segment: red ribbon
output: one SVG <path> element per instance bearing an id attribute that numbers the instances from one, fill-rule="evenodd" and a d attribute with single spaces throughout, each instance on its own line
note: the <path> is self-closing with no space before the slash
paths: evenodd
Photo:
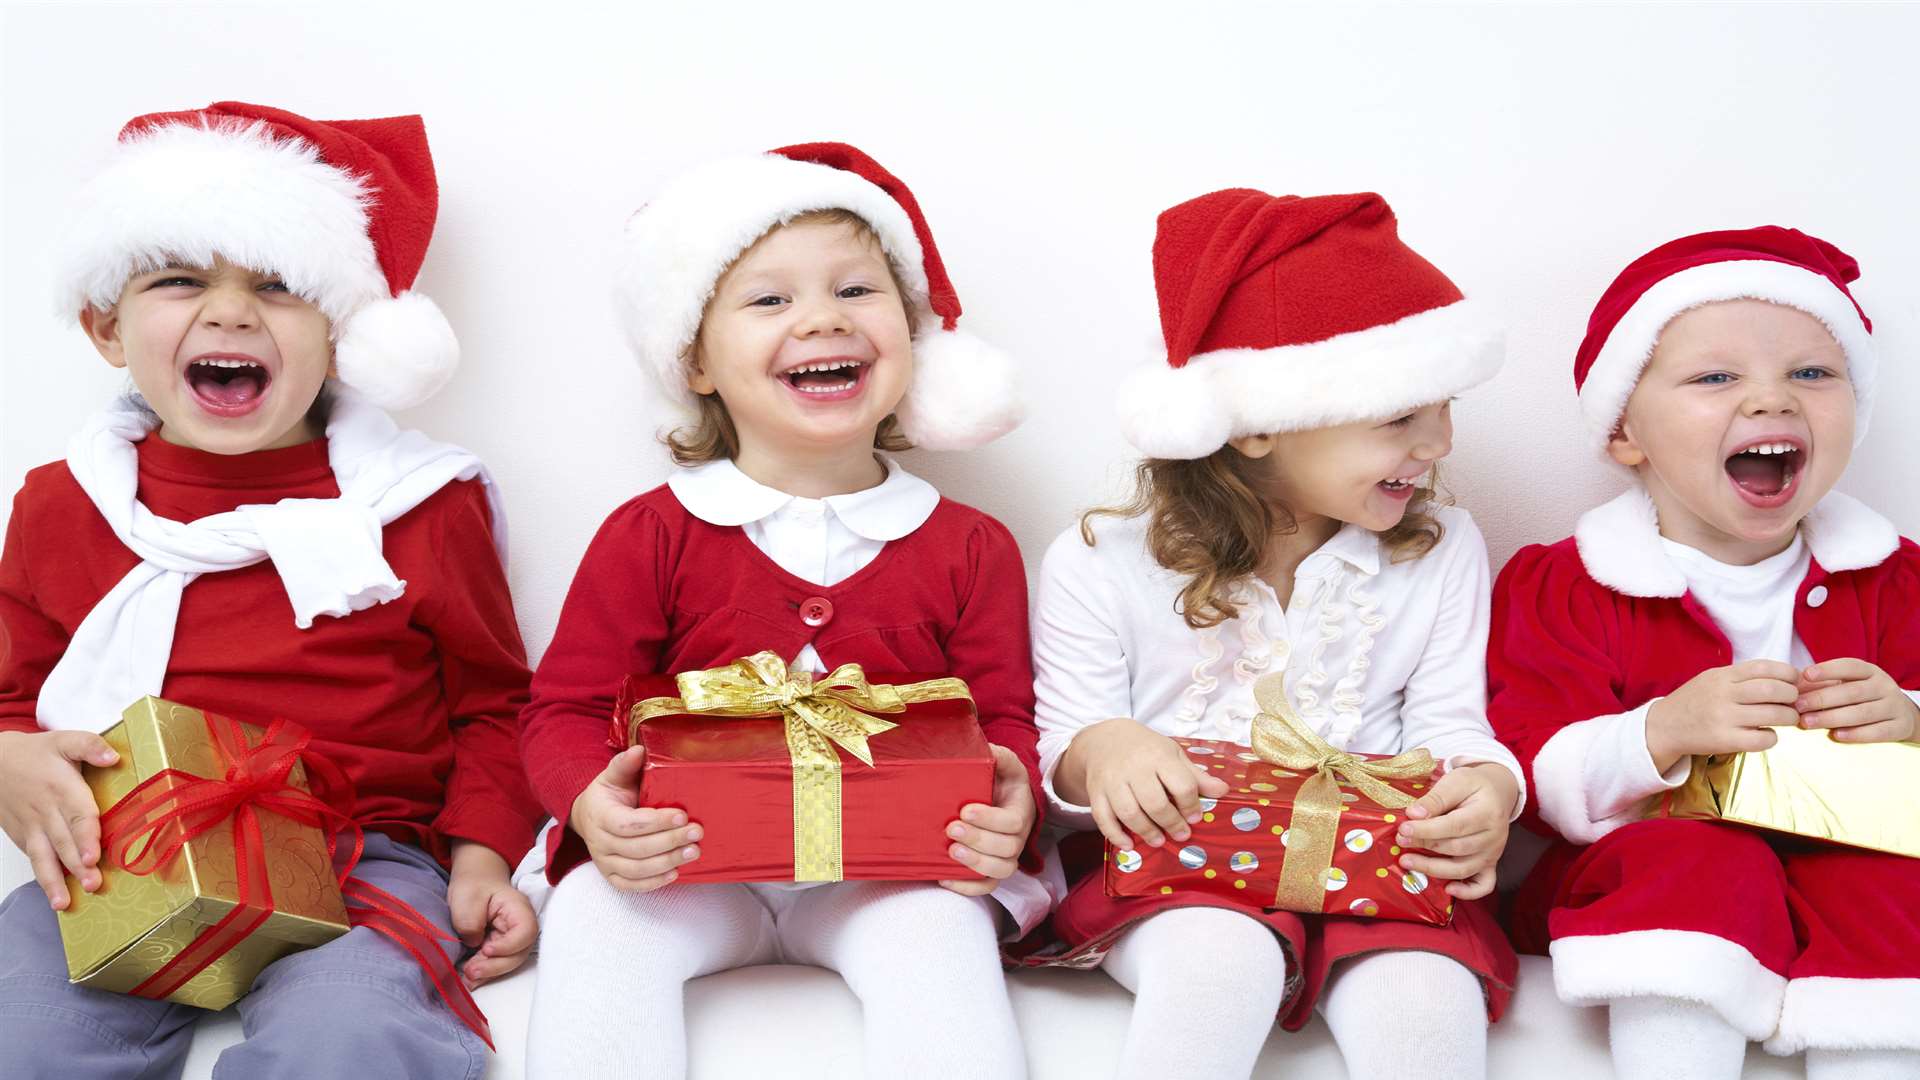
<path id="1" fill-rule="evenodd" d="M 332 762 L 309 751 L 310 734 L 285 720 L 274 719 L 257 745 L 248 747 L 243 727 L 227 717 L 204 714 L 215 746 L 228 765 L 223 777 L 211 778 L 167 768 L 143 781 L 101 816 L 102 844 L 110 859 L 134 874 L 149 875 L 169 864 L 192 840 L 230 821 L 235 855 L 237 904 L 130 993 L 154 999 L 166 998 L 264 924 L 275 910 L 257 814 L 262 809 L 323 831 L 352 927 L 365 926 L 390 939 L 415 959 L 454 1014 L 492 1048 L 489 1024 L 439 944 L 455 940 L 402 900 L 351 875 L 365 848 L 362 826 L 336 807 L 353 805 L 352 784 Z M 329 796 L 325 799 L 294 785 L 290 778 L 294 765 L 304 762 L 313 788 Z M 351 852 L 343 859 L 336 856 L 340 833 L 352 836 Z"/>

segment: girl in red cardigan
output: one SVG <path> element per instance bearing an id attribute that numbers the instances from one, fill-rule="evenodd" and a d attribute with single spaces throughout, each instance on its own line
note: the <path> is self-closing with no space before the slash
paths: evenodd
<path id="1" fill-rule="evenodd" d="M 1620 1076 L 1738 1077 L 1751 1039 L 1780 1054 L 1805 1050 L 1813 1079 L 1920 1077 L 1920 859 L 1802 843 L 1715 821 L 1641 820 L 1650 799 L 1687 781 L 1692 756 L 1770 748 L 1780 726 L 1826 729 L 1843 744 L 1913 739 L 1920 716 L 1920 551 L 1883 517 L 1833 488 L 1865 430 L 1877 380 L 1871 326 L 1848 289 L 1859 269 L 1839 248 L 1791 229 L 1765 227 L 1686 236 L 1648 252 L 1620 274 L 1597 305 L 1574 372 L 1592 446 L 1635 474 L 1632 489 L 1582 517 L 1571 539 L 1518 551 L 1496 584 L 1489 659 L 1491 721 L 1527 767 L 1537 797 L 1527 821 L 1555 841 L 1518 894 L 1514 932 L 1523 948 L 1550 949 L 1562 1000 L 1608 1007 L 1613 1057 Z"/>
<path id="2" fill-rule="evenodd" d="M 404 407 L 434 392 L 452 370 L 453 335 L 431 301 L 406 291 L 422 261 L 436 210 L 434 172 L 419 117 L 321 123 L 260 106 L 223 102 L 200 111 L 145 115 L 126 125 L 116 160 L 89 188 L 68 252 L 64 299 L 108 363 L 128 371 L 139 395 L 96 414 L 70 444 L 67 459 L 31 471 L 12 508 L 0 571 L 0 824 L 32 861 L 37 880 L 0 903 L 0 1035 L 10 1076 L 178 1075 L 198 1009 L 69 985 L 53 914 L 102 884 L 98 812 L 76 766 L 114 762 L 100 733 L 146 693 L 258 723 L 284 717 L 313 733 L 313 747 L 354 782 L 353 816 L 368 832 L 357 874 L 480 949 L 462 970 L 475 983 L 520 965 L 534 941 L 533 912 L 509 882 L 506 854 L 524 850 L 538 814 L 519 767 L 514 727 L 528 677 L 498 550 L 500 524 L 481 463 L 464 451 L 397 428 L 376 403 Z M 486 1058 L 479 1036 L 456 1023 L 408 953 L 366 927 L 268 966 L 239 1005 L 248 1037 L 220 1058 L 222 1074 L 287 1077 L 452 1077 L 477 1075 Z"/>
<path id="3" fill-rule="evenodd" d="M 813 143 L 714 164 L 679 179 L 631 219 L 620 289 L 636 353 L 662 390 L 695 418 L 666 440 L 682 470 L 611 514 L 584 557 L 526 709 L 523 740 L 534 790 L 560 825 L 549 834 L 547 878 L 556 885 L 547 910 L 529 1052 L 530 1076 L 682 1076 L 686 1071 L 682 998 L 686 979 L 738 966 L 788 961 L 837 969 L 864 1004 L 868 1076 L 1020 1077 L 1025 1062 L 999 963 L 995 917 L 1023 930 L 1044 916 L 1048 898 L 1036 880 L 1014 873 L 1035 819 L 1035 744 L 1023 564 L 1010 534 L 994 519 L 948 500 L 874 449 L 974 447 L 1018 423 L 1009 360 L 954 329 L 960 308 L 918 207 L 906 187 L 854 147 Z M 986 877 L 940 883 L 676 884 L 677 869 L 701 857 L 702 823 L 637 804 L 641 750 L 612 755 L 605 740 L 615 692 L 625 674 L 712 668 L 765 649 L 813 672 L 854 662 L 876 671 L 952 672 L 969 683 L 997 763 L 994 805 L 970 804 L 948 828 L 954 860 Z"/>

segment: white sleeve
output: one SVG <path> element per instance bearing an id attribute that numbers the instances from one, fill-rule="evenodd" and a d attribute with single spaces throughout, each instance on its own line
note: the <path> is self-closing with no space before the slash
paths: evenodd
<path id="1" fill-rule="evenodd" d="M 1089 808 L 1062 800 L 1053 786 L 1053 774 L 1072 739 L 1082 728 L 1106 719 L 1131 715 L 1131 693 L 1127 662 L 1109 592 L 1094 551 L 1085 545 L 1076 528 L 1070 528 L 1052 543 L 1041 565 L 1032 624 L 1032 641 L 1040 770 L 1049 804 L 1048 821 L 1081 830 L 1095 827 Z"/>
<path id="2" fill-rule="evenodd" d="M 1015 941 L 1023 938 L 1041 922 L 1064 895 L 1054 897 L 1047 874 L 1035 875 L 1022 870 L 1016 870 L 1012 875 L 1001 881 L 989 895 L 996 902 L 1007 911 L 1015 927 L 1003 940 Z M 1049 854 L 1049 863 L 1058 860 Z M 1059 877 L 1057 872 L 1051 876 Z"/>
<path id="3" fill-rule="evenodd" d="M 1533 759 L 1541 817 L 1571 843 L 1590 844 L 1610 832 L 1643 816 L 1643 802 L 1649 797 L 1682 785 L 1690 774 L 1690 758 L 1683 757 L 1665 775 L 1657 771 L 1646 743 L 1646 715 L 1658 697 L 1626 712 L 1604 715 L 1567 725 L 1549 739 Z"/>
<path id="4" fill-rule="evenodd" d="M 1512 813 L 1516 819 L 1525 803 L 1527 789 L 1524 771 L 1509 750 L 1495 738 L 1486 715 L 1486 653 L 1490 621 L 1490 574 L 1485 541 L 1470 517 L 1462 513 L 1449 515 L 1441 548 L 1427 555 L 1440 575 L 1438 611 L 1426 644 L 1403 691 L 1401 747 L 1426 747 L 1448 770 L 1468 764 L 1493 762 L 1513 773 L 1519 794 Z"/>

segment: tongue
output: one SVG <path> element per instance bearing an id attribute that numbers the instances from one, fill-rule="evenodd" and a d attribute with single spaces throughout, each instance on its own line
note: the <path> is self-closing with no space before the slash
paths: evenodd
<path id="1" fill-rule="evenodd" d="M 259 395 L 264 388 L 263 380 L 259 372 L 253 369 L 234 369 L 234 374 L 223 376 L 195 373 L 189 376 L 195 392 L 204 399 L 214 404 L 225 406 L 235 406 L 245 404 Z"/>
<path id="2" fill-rule="evenodd" d="M 1764 496 L 1777 494 L 1785 485 L 1787 462 L 1785 455 L 1759 455 L 1743 453 L 1730 458 L 1726 465 L 1727 471 L 1736 484 L 1748 491 Z"/>

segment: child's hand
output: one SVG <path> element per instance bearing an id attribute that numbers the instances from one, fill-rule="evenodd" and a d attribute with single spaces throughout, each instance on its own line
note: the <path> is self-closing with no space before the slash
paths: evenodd
<path id="1" fill-rule="evenodd" d="M 82 763 L 105 767 L 119 761 L 117 753 L 96 734 L 74 730 L 38 732 L 0 732 L 0 828 L 29 859 L 35 876 L 54 910 L 66 910 L 70 900 L 64 877 L 71 872 L 87 893 L 99 889 L 103 879 L 97 867 L 101 855 L 98 808 L 78 769 Z"/>
<path id="2" fill-rule="evenodd" d="M 1490 893 L 1495 886 L 1497 861 L 1506 844 L 1510 820 L 1519 791 L 1517 781 L 1506 767 L 1492 763 L 1479 763 L 1450 770 L 1427 794 L 1408 806 L 1394 843 L 1402 847 L 1419 847 L 1434 852 L 1435 856 L 1408 853 L 1399 856 L 1399 866 L 1448 881 L 1447 893 L 1459 899 L 1476 899 Z"/>
<path id="3" fill-rule="evenodd" d="M 462 977 L 469 990 L 516 969 L 527 960 L 537 939 L 536 917 L 528 898 L 511 884 L 511 872 L 504 858 L 482 844 L 457 840 L 454 845 L 448 900 L 453 928 L 464 944 L 476 951 L 461 968 Z"/>
<path id="4" fill-rule="evenodd" d="M 986 895 L 1018 868 L 1018 859 L 1037 814 L 1026 768 L 1010 750 L 998 745 L 990 745 L 994 761 L 993 804 L 970 803 L 961 809 L 961 820 L 949 824 L 946 834 L 955 841 L 949 848 L 953 859 L 986 875 L 985 879 L 943 880 L 940 885 L 964 896 Z"/>
<path id="5" fill-rule="evenodd" d="M 617 890 L 646 893 L 676 880 L 678 867 L 698 857 L 697 843 L 703 836 L 701 825 L 689 824 L 684 811 L 639 807 L 639 782 L 644 762 L 644 749 L 636 746 L 619 753 L 576 800 L 569 815 L 569 826 L 583 839 L 596 867 Z"/>
<path id="6" fill-rule="evenodd" d="M 1650 707 L 1646 723 L 1646 742 L 1656 770 L 1664 774 L 1685 756 L 1766 750 L 1778 740 L 1771 728 L 1798 724 L 1800 717 L 1793 704 L 1800 697 L 1799 674 L 1791 665 L 1775 661 L 1755 660 L 1704 671 Z"/>
<path id="7" fill-rule="evenodd" d="M 1129 718 L 1116 718 L 1088 726 L 1075 735 L 1055 775 L 1079 776 L 1079 786 L 1103 836 L 1120 849 L 1136 846 L 1129 830 L 1148 846 L 1159 847 L 1170 836 L 1177 843 L 1190 838 L 1189 825 L 1201 821 L 1200 797 L 1218 798 L 1226 793 L 1229 785 L 1195 765 L 1173 740 Z M 1060 793 L 1071 800 L 1077 794 L 1070 788 Z"/>
<path id="8" fill-rule="evenodd" d="M 1840 742 L 1860 743 L 1912 741 L 1920 724 L 1920 710 L 1886 671 L 1860 659 L 1847 658 L 1824 661 L 1805 669 L 1798 681 L 1799 698 L 1793 703 L 1801 728 L 1832 728 L 1830 738 Z"/>

